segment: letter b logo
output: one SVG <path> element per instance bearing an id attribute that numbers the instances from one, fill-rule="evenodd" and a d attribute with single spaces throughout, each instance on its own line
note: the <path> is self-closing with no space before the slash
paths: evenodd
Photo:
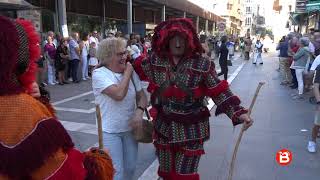
<path id="1" fill-rule="evenodd" d="M 277 161 L 279 165 L 284 166 L 286 166 L 290 164 L 292 160 L 292 154 L 289 150 L 283 149 L 279 151 L 278 151 L 276 155 L 276 161 Z"/>

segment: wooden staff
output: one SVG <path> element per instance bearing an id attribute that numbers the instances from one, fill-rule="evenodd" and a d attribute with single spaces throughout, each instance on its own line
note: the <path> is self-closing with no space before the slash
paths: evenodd
<path id="1" fill-rule="evenodd" d="M 235 148 L 234 148 L 232 160 L 230 166 L 228 180 L 232 180 L 234 168 L 234 166 L 237 154 L 240 143 L 245 129 L 245 128 L 244 124 L 241 129 L 241 131 L 237 140 Z M 256 89 L 255 94 L 253 98 L 248 111 L 248 115 L 250 116 L 254 105 L 258 95 L 261 88 L 265 83 L 263 82 L 259 82 L 258 87 Z"/>
<path id="2" fill-rule="evenodd" d="M 96 115 L 97 119 L 98 131 L 98 135 L 99 149 L 103 149 L 103 140 L 102 125 L 102 121 L 100 107 L 97 103 L 96 108 Z"/>

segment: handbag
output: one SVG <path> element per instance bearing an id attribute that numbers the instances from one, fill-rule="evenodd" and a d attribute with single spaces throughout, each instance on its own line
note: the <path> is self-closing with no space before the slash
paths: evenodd
<path id="1" fill-rule="evenodd" d="M 153 141 L 153 136 L 152 138 L 153 130 L 153 124 L 151 120 L 150 116 L 147 109 L 144 109 L 147 119 L 142 119 L 138 121 L 131 122 L 132 128 L 132 133 L 136 141 L 142 143 L 152 143 Z M 136 91 L 136 87 L 133 79 L 131 75 L 131 80 L 134 86 L 134 87 Z"/>

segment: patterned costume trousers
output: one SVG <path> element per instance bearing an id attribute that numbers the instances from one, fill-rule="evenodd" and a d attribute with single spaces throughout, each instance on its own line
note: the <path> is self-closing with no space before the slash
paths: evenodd
<path id="1" fill-rule="evenodd" d="M 200 178 L 198 172 L 197 174 L 200 157 L 204 154 L 203 143 L 201 142 L 195 142 L 191 144 L 182 145 L 168 144 L 161 140 L 155 141 L 156 152 L 159 162 L 159 167 L 158 172 L 159 176 L 166 180 L 199 180 Z"/>

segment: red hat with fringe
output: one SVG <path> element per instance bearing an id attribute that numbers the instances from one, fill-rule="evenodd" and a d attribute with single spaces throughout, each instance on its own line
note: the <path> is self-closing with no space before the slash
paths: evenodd
<path id="1" fill-rule="evenodd" d="M 197 35 L 196 30 L 193 25 L 192 20 L 187 18 L 175 18 L 160 23 L 155 29 L 153 38 L 152 43 L 152 48 L 158 57 L 169 57 L 170 53 L 169 44 L 169 40 L 174 37 L 174 36 L 179 35 L 183 36 L 186 40 L 187 44 L 186 45 L 186 50 L 184 56 L 187 57 L 191 57 L 195 55 L 200 55 L 203 51 L 201 44 Z"/>
<path id="2" fill-rule="evenodd" d="M 31 22 L 24 20 L 20 19 L 14 20 L 0 15 L 0 25 L 1 29 L 0 34 L 0 95 L 18 94 L 27 90 L 31 89 L 31 84 L 35 81 L 36 65 L 35 61 L 39 59 L 40 53 L 39 40 L 39 36 Z"/>

